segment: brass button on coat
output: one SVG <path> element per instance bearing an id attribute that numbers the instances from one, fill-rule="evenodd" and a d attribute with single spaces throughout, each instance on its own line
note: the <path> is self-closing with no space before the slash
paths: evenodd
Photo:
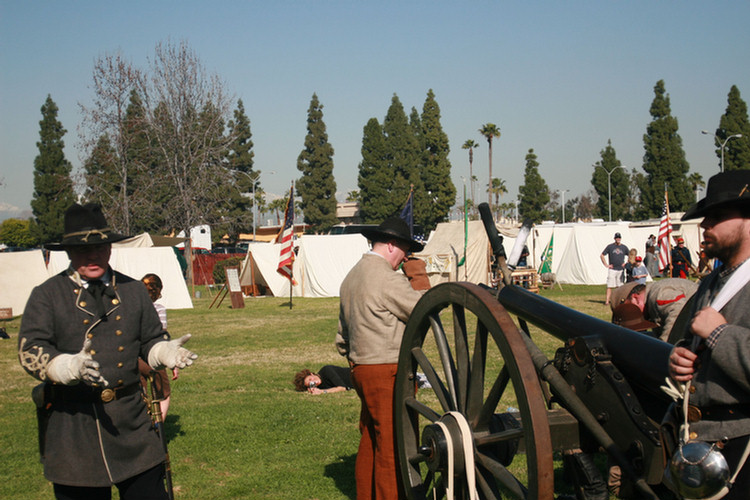
<path id="1" fill-rule="evenodd" d="M 86 307 L 87 305 L 86 301 L 81 301 L 80 304 L 81 307 Z"/>
<path id="2" fill-rule="evenodd" d="M 107 403 L 115 399 L 115 394 L 114 390 L 110 389 L 107 389 L 103 390 L 100 396 L 102 401 L 105 403 Z"/>
<path id="3" fill-rule="evenodd" d="M 84 325 L 86 325 L 90 324 L 90 320 L 88 319 L 84 319 L 83 322 Z"/>
<path id="4" fill-rule="evenodd" d="M 120 352 L 124 351 L 124 347 L 123 346 L 119 346 L 118 349 L 119 353 Z"/>
<path id="5" fill-rule="evenodd" d="M 118 368 L 122 368 L 124 366 L 122 362 L 119 362 L 117 365 Z"/>
<path id="6" fill-rule="evenodd" d="M 122 335 L 123 332 L 121 330 L 117 330 L 116 333 L 117 337 L 118 336 Z"/>
<path id="7" fill-rule="evenodd" d="M 119 300 L 117 299 L 113 299 L 112 302 L 113 305 L 117 305 L 119 304 Z"/>

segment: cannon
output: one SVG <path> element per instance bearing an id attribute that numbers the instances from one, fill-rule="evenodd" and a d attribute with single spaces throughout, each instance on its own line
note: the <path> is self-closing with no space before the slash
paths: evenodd
<path id="1" fill-rule="evenodd" d="M 611 462 L 621 467 L 623 480 L 638 498 L 657 499 L 663 472 L 664 454 L 659 435 L 659 424 L 671 400 L 658 389 L 665 381 L 670 344 L 575 311 L 510 284 L 498 235 L 490 235 L 490 242 L 504 280 L 497 289 L 458 281 L 435 286 L 418 302 L 407 324 L 400 350 L 394 402 L 396 443 L 401 479 L 409 500 L 436 498 L 474 500 L 507 498 L 553 500 L 555 493 L 554 451 L 577 449 L 606 451 Z M 532 324 L 565 343 L 550 360 L 532 340 L 527 324 Z M 424 372 L 431 388 L 415 390 L 416 372 Z"/>

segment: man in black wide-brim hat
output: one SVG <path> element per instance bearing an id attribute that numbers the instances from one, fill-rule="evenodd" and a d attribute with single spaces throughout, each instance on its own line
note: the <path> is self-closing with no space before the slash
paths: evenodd
<path id="1" fill-rule="evenodd" d="M 702 281 L 696 295 L 691 313 L 693 318 L 686 327 L 684 339 L 677 343 L 670 356 L 669 367 L 671 377 L 678 382 L 690 382 L 689 399 L 689 426 L 690 440 L 717 443 L 728 463 L 732 475 L 739 469 L 737 478 L 725 499 L 747 499 L 750 491 L 750 465 L 742 457 L 750 448 L 750 180 L 750 170 L 737 170 L 717 174 L 709 179 L 706 197 L 688 210 L 681 220 L 702 217 L 704 249 L 708 256 L 718 258 L 723 265 Z"/>
<path id="2" fill-rule="evenodd" d="M 399 485 L 399 475 L 396 462 L 393 417 L 393 402 L 399 350 L 406 323 L 412 311 L 422 294 L 414 289 L 405 275 L 397 270 L 410 252 L 422 251 L 423 245 L 412 239 L 408 225 L 398 217 L 391 217 L 376 227 L 362 232 L 372 243 L 372 248 L 350 271 L 341 284 L 339 324 L 336 342 L 339 353 L 347 357 L 351 368 L 352 383 L 361 401 L 360 424 L 361 438 L 356 459 L 355 472 L 357 500 L 403 499 L 403 490 Z"/>
<path id="3" fill-rule="evenodd" d="M 110 499 L 112 485 L 117 485 L 122 500 L 165 499 L 164 472 L 165 451 L 153 428 L 140 389 L 138 358 L 143 357 L 154 368 L 185 368 L 198 356 L 182 347 L 190 335 L 172 341 L 162 327 L 144 284 L 109 268 L 111 243 L 127 238 L 110 230 L 99 204 L 74 205 L 65 212 L 63 241 L 45 245 L 49 250 L 66 250 L 71 262 L 70 267 L 33 290 L 23 315 L 19 336 L 19 358 L 24 370 L 42 382 L 33 392 L 39 424 L 39 444 L 45 477 L 53 483 L 56 499 Z"/>

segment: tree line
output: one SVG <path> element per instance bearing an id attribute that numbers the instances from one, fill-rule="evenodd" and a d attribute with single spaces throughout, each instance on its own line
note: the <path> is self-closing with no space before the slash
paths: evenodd
<path id="1" fill-rule="evenodd" d="M 550 220 L 561 222 L 564 212 L 567 221 L 597 218 L 616 220 L 640 220 L 660 217 L 667 191 L 671 211 L 685 211 L 698 197 L 697 190 L 706 184 L 698 172 L 691 172 L 683 149 L 677 118 L 672 116 L 670 100 L 663 80 L 659 80 L 654 87 L 654 97 L 650 107 L 651 120 L 647 125 L 643 138 L 644 148 L 643 163 L 640 170 L 633 168 L 629 171 L 621 163 L 610 139 L 600 153 L 600 159 L 594 163 L 591 175 L 591 188 L 584 194 L 564 201 L 561 191 L 550 190 L 539 170 L 540 164 L 532 147 L 525 157 L 524 182 L 519 188 L 517 203 L 499 203 L 499 197 L 506 193 L 505 182 L 492 174 L 492 140 L 500 137 L 500 129 L 493 123 L 484 124 L 478 131 L 488 142 L 489 152 L 490 183 L 486 186 L 489 204 L 494 201 L 494 211 L 498 216 L 514 214 L 516 210 L 520 219 L 530 219 L 535 222 Z M 750 125 L 746 103 L 741 98 L 739 89 L 733 85 L 728 93 L 727 106 L 714 133 L 703 130 L 704 134 L 713 135 L 719 170 L 750 169 Z M 469 138 L 461 148 L 468 150 L 471 187 L 468 203 L 469 216 L 476 217 L 474 201 L 478 199 L 475 190 L 476 177 L 473 172 L 474 151 L 480 144 Z"/>
<path id="2" fill-rule="evenodd" d="M 62 213 L 75 200 L 100 202 L 113 229 L 126 234 L 145 232 L 173 234 L 200 224 L 210 224 L 218 235 L 227 234 L 232 241 L 255 226 L 254 212 L 283 211 L 284 198 L 267 204 L 254 159 L 251 125 L 241 98 L 234 103 L 219 76 L 208 73 L 194 52 L 185 44 L 158 44 L 148 68 L 138 68 L 119 54 L 101 56 L 94 62 L 92 102 L 80 106 L 83 118 L 78 130 L 85 158 L 81 172 L 74 174 L 63 152 L 66 130 L 57 118 L 58 108 L 49 95 L 41 109 L 39 152 L 34 162 L 33 219 L 9 222 L 0 225 L 0 242 L 30 246 L 62 238 Z M 453 205 L 464 208 L 451 178 L 450 147 L 434 92 L 429 89 L 420 112 L 413 106 L 408 116 L 395 93 L 382 122 L 373 117 L 364 125 L 357 189 L 346 197 L 359 203 L 361 219 L 373 224 L 400 212 L 412 192 L 414 221 L 428 231 L 447 218 Z M 643 171 L 625 171 L 610 140 L 593 166 L 590 191 L 565 202 L 566 219 L 608 218 L 611 204 L 611 219 L 640 219 L 660 216 L 666 185 L 672 211 L 684 211 L 695 199 L 695 190 L 704 184 L 700 174 L 691 173 L 662 79 L 655 86 L 644 142 Z M 295 187 L 305 222 L 316 232 L 325 232 L 336 223 L 336 185 L 333 173 L 334 149 L 328 140 L 321 101 L 313 93 L 307 115 L 307 132 L 296 164 L 300 174 Z M 486 187 L 487 199 L 498 217 L 517 211 L 520 218 L 561 220 L 561 192 L 550 190 L 541 173 L 539 160 L 531 147 L 525 157 L 524 178 L 515 203 L 500 203 L 507 189 L 504 181 L 492 173 L 492 144 L 501 137 L 500 126 L 489 122 L 477 129 L 488 145 L 490 181 Z M 727 108 L 713 135 L 725 170 L 750 167 L 750 130 L 746 105 L 735 85 L 729 92 Z M 461 147 L 468 151 L 471 187 L 467 203 L 471 211 L 477 197 L 472 154 L 481 145 L 470 138 Z"/>

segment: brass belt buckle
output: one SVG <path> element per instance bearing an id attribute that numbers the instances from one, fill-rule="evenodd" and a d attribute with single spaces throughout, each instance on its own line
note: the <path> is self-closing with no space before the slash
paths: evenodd
<path id="1" fill-rule="evenodd" d="M 100 396 L 102 401 L 106 403 L 113 401 L 115 398 L 115 391 L 111 389 L 106 389 L 101 392 Z"/>

